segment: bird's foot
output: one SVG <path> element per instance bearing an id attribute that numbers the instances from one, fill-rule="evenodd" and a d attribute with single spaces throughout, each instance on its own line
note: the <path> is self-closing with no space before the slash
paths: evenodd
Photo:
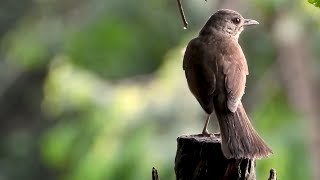
<path id="1" fill-rule="evenodd" d="M 210 137 L 215 135 L 211 133 L 209 133 L 209 131 L 207 129 L 205 129 L 203 130 L 201 135 L 205 137 Z"/>

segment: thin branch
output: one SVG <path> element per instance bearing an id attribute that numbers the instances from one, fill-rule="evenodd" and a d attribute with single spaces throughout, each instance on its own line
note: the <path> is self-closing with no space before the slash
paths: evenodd
<path id="1" fill-rule="evenodd" d="M 184 25 L 184 29 L 187 29 L 188 25 L 188 23 L 186 19 L 182 5 L 181 0 L 177 0 L 178 5 L 181 17 Z"/>

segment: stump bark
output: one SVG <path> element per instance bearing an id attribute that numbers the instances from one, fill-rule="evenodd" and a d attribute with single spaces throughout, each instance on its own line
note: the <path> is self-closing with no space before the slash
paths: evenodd
<path id="1" fill-rule="evenodd" d="M 182 136 L 178 137 L 177 142 L 178 143 L 175 161 L 175 168 L 176 180 L 256 180 L 255 169 L 255 159 L 241 159 L 237 160 L 233 159 L 226 159 L 223 155 L 221 149 L 221 139 L 219 134 L 215 134 L 214 136 L 208 137 L 204 137 L 201 135 L 190 135 Z"/>

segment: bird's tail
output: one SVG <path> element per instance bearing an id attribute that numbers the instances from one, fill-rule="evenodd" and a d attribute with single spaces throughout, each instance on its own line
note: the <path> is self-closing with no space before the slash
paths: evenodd
<path id="1" fill-rule="evenodd" d="M 224 155 L 227 159 L 240 159 L 244 158 L 248 159 L 257 158 L 261 158 L 266 157 L 272 154 L 272 151 L 266 144 L 259 136 L 251 124 L 249 119 L 240 101 L 239 106 L 235 112 L 230 112 L 228 108 L 223 108 L 223 110 L 219 109 L 215 106 L 216 113 L 219 123 L 221 133 L 222 145 L 222 151 Z"/>

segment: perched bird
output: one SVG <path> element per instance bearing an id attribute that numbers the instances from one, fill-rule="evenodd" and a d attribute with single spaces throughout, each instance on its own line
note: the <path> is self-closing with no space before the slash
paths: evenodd
<path id="1" fill-rule="evenodd" d="M 259 24 L 256 20 L 245 19 L 236 11 L 225 9 L 221 9 L 212 15 L 201 30 L 198 36 L 190 41 L 186 50 L 183 61 L 183 67 L 189 88 L 204 110 L 208 115 L 202 134 L 205 135 L 210 135 L 207 129 L 210 117 L 214 109 L 218 120 L 220 129 L 222 144 L 222 151 L 225 157 L 229 159 L 231 158 L 238 159 L 247 158 L 249 159 L 267 157 L 273 152 L 259 136 L 251 124 L 241 102 L 241 99 L 244 93 L 246 81 L 246 77 L 249 73 L 245 56 L 238 42 L 239 35 L 246 26 Z"/>

